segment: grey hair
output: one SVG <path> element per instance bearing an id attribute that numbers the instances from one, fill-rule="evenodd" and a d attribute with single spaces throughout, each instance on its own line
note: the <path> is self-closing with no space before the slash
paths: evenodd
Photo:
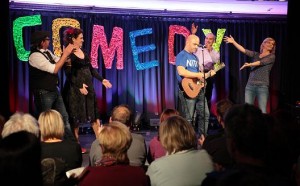
<path id="1" fill-rule="evenodd" d="M 4 125 L 4 127 L 2 133 L 2 138 L 6 137 L 11 134 L 17 132 L 22 131 L 26 131 L 31 133 L 35 135 L 39 138 L 40 134 L 40 130 L 39 129 L 37 120 L 31 115 L 27 113 L 16 112 L 16 113 L 12 115 L 9 119 Z"/>

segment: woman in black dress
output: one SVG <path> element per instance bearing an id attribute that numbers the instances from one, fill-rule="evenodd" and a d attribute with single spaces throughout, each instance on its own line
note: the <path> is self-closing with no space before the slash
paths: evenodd
<path id="1" fill-rule="evenodd" d="M 65 103 L 70 118 L 70 122 L 74 129 L 74 133 L 76 137 L 78 142 L 79 142 L 78 138 L 79 124 L 84 123 L 90 122 L 96 135 L 100 125 L 99 114 L 97 106 L 96 96 L 95 91 L 93 85 L 93 77 L 102 82 L 103 85 L 107 88 L 111 88 L 112 86 L 110 82 L 102 77 L 92 66 L 89 57 L 86 52 L 81 49 L 83 42 L 84 42 L 82 29 L 74 28 L 70 27 L 64 31 L 64 41 L 67 46 L 71 42 L 75 47 L 74 52 L 70 54 L 70 58 L 68 62 L 65 66 L 65 71 L 67 78 L 63 91 Z M 85 154 L 85 148 L 81 151 Z"/>

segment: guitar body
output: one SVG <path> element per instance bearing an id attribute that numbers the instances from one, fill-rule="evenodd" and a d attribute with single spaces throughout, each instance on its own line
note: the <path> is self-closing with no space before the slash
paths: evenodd
<path id="1" fill-rule="evenodd" d="M 206 86 L 205 85 L 205 83 L 200 81 L 201 80 L 189 78 L 183 78 L 181 84 L 183 88 L 183 89 L 187 96 L 191 98 L 195 98 L 200 92 L 202 87 Z M 216 72 L 224 68 L 225 66 L 225 64 L 223 63 L 216 63 L 214 66 L 214 71 Z"/>
<path id="2" fill-rule="evenodd" d="M 188 97 L 193 98 L 194 98 L 200 93 L 201 89 L 202 88 L 204 87 L 204 83 L 199 80 L 195 79 L 187 78 L 183 78 L 181 83 L 184 91 Z"/>

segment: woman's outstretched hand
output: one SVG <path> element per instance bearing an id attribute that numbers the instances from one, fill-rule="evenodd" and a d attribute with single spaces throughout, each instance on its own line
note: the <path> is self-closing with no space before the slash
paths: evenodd
<path id="1" fill-rule="evenodd" d="M 107 88 L 111 88 L 112 86 L 112 84 L 108 81 L 110 80 L 104 79 L 102 82 L 103 85 Z"/>

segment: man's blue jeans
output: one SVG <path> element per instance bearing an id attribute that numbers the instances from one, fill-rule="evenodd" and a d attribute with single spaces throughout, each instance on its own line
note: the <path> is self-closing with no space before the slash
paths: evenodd
<path id="1" fill-rule="evenodd" d="M 249 104 L 254 104 L 255 98 L 257 98 L 258 105 L 262 112 L 265 113 L 266 113 L 266 110 L 269 93 L 269 89 L 268 86 L 262 85 L 247 85 L 245 89 L 245 102 Z"/>
<path id="2" fill-rule="evenodd" d="M 181 113 L 194 127 L 195 128 L 195 132 L 200 136 L 201 136 L 201 134 L 207 135 L 208 126 L 209 120 L 209 111 L 206 98 L 205 97 L 203 88 L 196 98 L 192 99 L 188 98 L 185 94 L 184 92 L 179 89 L 178 96 L 179 94 L 179 105 Z"/>
<path id="3" fill-rule="evenodd" d="M 38 89 L 34 91 L 34 102 L 39 116 L 40 113 L 49 109 L 53 109 L 58 111 L 62 116 L 65 126 L 65 138 L 68 139 L 75 141 L 76 141 L 71 129 L 71 127 L 69 121 L 69 117 L 67 112 L 61 95 L 59 91 L 58 90 L 54 91 L 50 91 L 42 89 Z"/>

